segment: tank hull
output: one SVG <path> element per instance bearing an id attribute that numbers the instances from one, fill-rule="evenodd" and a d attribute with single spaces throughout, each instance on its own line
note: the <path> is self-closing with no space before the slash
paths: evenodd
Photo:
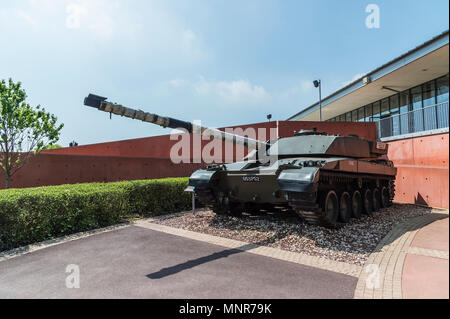
<path id="1" fill-rule="evenodd" d="M 386 205 L 390 205 L 394 196 L 393 183 L 395 179 L 396 169 L 391 162 L 384 160 L 368 160 L 343 157 L 295 157 L 280 160 L 268 167 L 255 166 L 253 162 L 239 162 L 231 164 L 210 166 L 205 170 L 198 170 L 191 175 L 189 184 L 202 202 L 220 214 L 238 215 L 245 211 L 251 212 L 261 208 L 272 209 L 276 208 L 294 210 L 308 222 L 332 227 L 339 223 L 339 218 L 327 221 L 324 195 L 333 190 L 338 198 L 347 192 L 349 196 L 357 192 L 368 190 L 381 192 L 383 188 L 389 192 Z"/>

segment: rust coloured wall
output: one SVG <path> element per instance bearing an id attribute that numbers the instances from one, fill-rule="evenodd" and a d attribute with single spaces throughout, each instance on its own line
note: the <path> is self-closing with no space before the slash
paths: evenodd
<path id="1" fill-rule="evenodd" d="M 90 145 L 46 151 L 32 159 L 29 164 L 17 173 L 12 180 L 12 187 L 28 187 L 99 181 L 111 181 L 189 176 L 195 170 L 206 165 L 203 163 L 187 163 L 175 164 L 170 161 L 170 148 L 178 141 L 171 141 L 169 135 L 160 136 Z M 438 135 L 419 137 L 389 142 L 389 157 L 398 168 L 395 200 L 400 202 L 413 203 L 445 208 L 449 208 L 449 133 Z M 376 135 L 376 127 L 374 123 L 311 122 L 285 121 L 278 123 L 278 133 L 280 137 L 292 136 L 294 130 L 317 128 L 320 131 L 343 135 L 356 134 L 363 138 L 374 139 Z M 277 122 L 271 122 L 240 126 L 244 129 L 249 127 L 267 129 L 276 127 Z M 0 178 L 0 188 L 4 188 L 4 180 Z M 209 141 L 202 141 L 203 146 Z"/>
<path id="2" fill-rule="evenodd" d="M 175 164 L 166 159 L 155 158 L 104 156 L 96 156 L 88 155 L 84 156 L 59 154 L 40 154 L 32 158 L 28 164 L 15 175 L 12 180 L 12 186 L 17 188 L 79 183 L 90 182 L 108 182 L 126 180 L 148 179 L 170 177 L 183 177 L 188 176 L 194 171 L 200 168 L 204 164 Z M 0 188 L 4 188 L 4 179 L 0 179 Z"/>
<path id="3" fill-rule="evenodd" d="M 393 161 L 398 170 L 396 182 L 396 193 L 395 200 L 401 202 L 418 204 L 444 208 L 449 208 L 449 133 L 435 135 L 418 137 L 390 142 L 388 157 Z"/>
<path id="4" fill-rule="evenodd" d="M 103 143 L 44 151 L 40 155 L 36 156 L 12 178 L 11 185 L 16 188 L 72 183 L 113 181 L 188 176 L 195 170 L 206 165 L 201 159 L 194 155 L 191 147 L 190 152 L 190 163 L 173 164 L 170 158 L 170 149 L 178 140 L 171 140 L 169 135 L 159 136 Z M 281 122 L 268 122 L 237 126 L 243 130 L 250 128 L 259 129 L 265 130 L 265 136 L 255 136 L 259 139 L 264 140 L 269 138 L 269 129 L 276 129 L 278 124 L 278 136 L 283 137 L 292 136 L 294 131 L 316 127 L 319 131 L 342 135 L 355 134 L 365 138 L 374 138 L 376 134 L 376 127 L 374 123 L 344 123 L 283 121 Z M 226 145 L 222 146 L 222 154 L 212 153 L 206 157 L 210 160 L 223 160 Z M 0 188 L 4 188 L 4 181 L 0 178 Z M 238 160 L 236 156 L 236 148 L 234 148 L 234 160 Z M 209 141 L 202 141 L 204 147 Z M 189 136 L 191 146 L 193 137 Z M 191 163 L 195 160 L 201 163 Z"/>

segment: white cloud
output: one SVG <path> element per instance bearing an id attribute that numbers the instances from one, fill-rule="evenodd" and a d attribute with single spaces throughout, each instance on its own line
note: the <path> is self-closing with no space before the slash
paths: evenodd
<path id="1" fill-rule="evenodd" d="M 193 31 L 188 29 L 184 30 L 183 31 L 182 38 L 182 42 L 185 47 L 190 47 L 194 41 L 195 41 L 196 37 Z"/>
<path id="2" fill-rule="evenodd" d="M 176 87 L 181 87 L 186 85 L 186 81 L 183 79 L 178 78 L 176 79 L 170 80 L 169 83 L 171 86 Z"/>
<path id="3" fill-rule="evenodd" d="M 264 87 L 251 84 L 248 80 L 224 81 L 207 81 L 204 79 L 202 79 L 193 85 L 196 92 L 200 95 L 214 95 L 231 102 L 243 102 L 241 101 L 254 102 L 261 101 L 267 99 L 269 95 L 264 88 Z"/>
<path id="4" fill-rule="evenodd" d="M 295 85 L 289 87 L 285 89 L 280 92 L 280 98 L 284 101 L 293 101 L 297 102 L 298 100 L 306 97 L 310 98 L 315 97 L 318 93 L 311 80 L 299 80 L 301 81 L 296 81 Z"/>
<path id="5" fill-rule="evenodd" d="M 24 11 L 20 10 L 18 10 L 17 13 L 17 15 L 23 19 L 32 26 L 35 27 L 37 26 L 37 22 L 36 21 L 31 15 Z"/>
<path id="6" fill-rule="evenodd" d="M 74 3 L 70 3 L 66 5 L 66 14 L 67 12 L 66 21 L 66 27 L 70 29 L 79 29 L 81 26 L 81 20 L 82 16 L 86 14 L 86 9 L 82 6 L 80 4 Z"/>
<path id="7" fill-rule="evenodd" d="M 175 88 L 180 88 L 184 87 L 200 96 L 212 98 L 216 100 L 224 101 L 230 103 L 237 103 L 244 102 L 248 103 L 263 102 L 270 98 L 270 95 L 263 86 L 255 85 L 246 80 L 241 79 L 232 81 L 219 81 L 207 80 L 202 77 L 199 80 L 191 82 L 179 78 L 169 81 L 170 85 Z"/>
<path id="8" fill-rule="evenodd" d="M 86 29 L 101 37 L 112 37 L 115 27 L 112 17 L 111 17 L 120 6 L 118 2 L 114 3 L 106 3 L 102 0 L 79 0 L 77 1 L 72 1 L 67 4 L 65 8 L 66 14 L 66 18 L 65 22 L 68 29 Z"/>
<path id="9" fill-rule="evenodd" d="M 304 93 L 311 91 L 314 88 L 313 83 L 314 82 L 310 81 L 303 80 L 300 84 L 300 90 Z"/>

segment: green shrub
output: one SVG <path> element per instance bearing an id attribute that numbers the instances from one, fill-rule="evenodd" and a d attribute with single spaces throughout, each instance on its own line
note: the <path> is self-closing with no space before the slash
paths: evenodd
<path id="1" fill-rule="evenodd" d="M 183 191 L 188 186 L 188 178 L 166 178 L 168 179 L 130 181 L 107 183 L 89 183 L 32 188 L 0 190 L 0 251 L 63 235 L 107 226 L 119 222 L 126 216 L 132 214 L 138 214 L 142 216 L 152 216 L 168 212 L 182 211 L 191 207 L 191 195 Z"/>

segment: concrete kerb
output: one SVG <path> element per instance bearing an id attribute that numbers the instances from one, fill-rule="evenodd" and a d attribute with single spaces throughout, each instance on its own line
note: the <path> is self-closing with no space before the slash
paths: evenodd
<path id="1" fill-rule="evenodd" d="M 0 262 L 13 258 L 27 254 L 35 251 L 47 248 L 52 246 L 95 235 L 120 229 L 128 227 L 134 223 L 132 222 L 127 222 L 120 224 L 83 232 L 67 235 L 65 236 L 47 240 L 41 242 L 28 245 L 16 248 L 8 251 L 0 252 Z"/>

